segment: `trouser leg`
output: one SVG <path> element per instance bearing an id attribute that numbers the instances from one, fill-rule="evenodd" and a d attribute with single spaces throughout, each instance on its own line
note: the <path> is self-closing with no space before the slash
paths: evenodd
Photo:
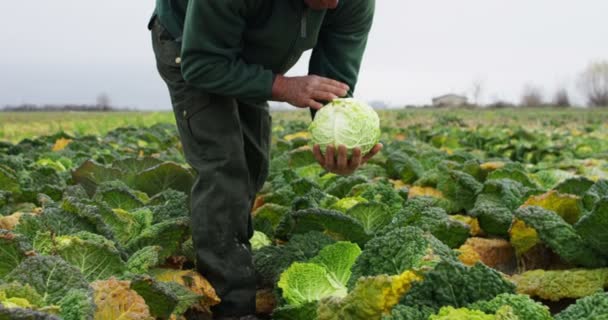
<path id="1" fill-rule="evenodd" d="M 159 72 L 169 88 L 179 133 L 186 159 L 198 173 L 191 194 L 193 240 L 196 252 L 197 268 L 212 284 L 223 302 L 213 309 L 215 315 L 243 315 L 255 312 L 255 274 L 253 268 L 249 239 L 252 234 L 250 209 L 254 197 L 266 178 L 268 162 L 268 139 L 270 127 L 267 105 L 250 105 L 239 103 L 235 99 L 206 94 L 186 84 L 175 61 L 180 51 L 174 42 L 162 39 L 164 29 L 156 23 L 153 29 L 153 41 Z"/>

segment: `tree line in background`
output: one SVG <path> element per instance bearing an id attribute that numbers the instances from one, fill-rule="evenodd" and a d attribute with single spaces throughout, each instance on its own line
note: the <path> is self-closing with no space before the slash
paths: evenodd
<path id="1" fill-rule="evenodd" d="M 589 107 L 608 107 L 608 60 L 589 63 L 591 64 L 580 74 L 577 84 L 585 100 L 585 105 Z M 573 104 L 568 91 L 565 87 L 558 88 L 555 92 L 552 97 L 547 97 L 543 94 L 543 90 L 538 86 L 528 84 L 523 89 L 518 106 L 525 107 L 541 107 L 545 106 L 562 107 L 571 107 Z M 477 106 L 481 106 L 480 102 L 480 98 L 483 88 L 483 83 L 478 80 L 473 83 L 472 89 L 473 103 Z M 515 107 L 515 104 L 499 100 L 487 105 L 489 107 Z"/>
<path id="2" fill-rule="evenodd" d="M 558 88 L 552 97 L 546 98 L 541 87 L 529 84 L 525 86 L 518 104 L 512 103 L 507 101 L 496 99 L 491 103 L 484 106 L 481 102 L 481 98 L 484 88 L 483 81 L 477 80 L 473 82 L 471 90 L 472 100 L 463 106 L 470 107 L 480 107 L 501 108 L 514 107 L 518 106 L 523 107 L 569 107 L 573 106 L 568 90 L 564 87 Z M 601 61 L 593 62 L 580 74 L 577 85 L 586 100 L 585 104 L 589 107 L 604 107 L 608 108 L 608 60 Z M 105 93 L 101 93 L 97 97 L 96 105 L 78 105 L 74 104 L 66 105 L 40 105 L 26 104 L 15 106 L 4 106 L 3 111 L 21 111 L 25 112 L 34 111 L 99 111 L 103 112 L 108 111 L 130 111 L 135 109 L 119 108 L 112 106 L 109 96 Z M 390 107 L 385 101 L 377 100 L 369 103 L 375 108 L 380 109 L 385 109 Z M 408 107 L 420 107 L 418 106 L 405 106 Z M 433 106 L 423 106 L 426 107 L 435 107 Z"/>
<path id="3" fill-rule="evenodd" d="M 106 93 L 101 93 L 97 96 L 95 104 L 67 104 L 53 105 L 49 104 L 45 105 L 25 104 L 14 106 L 6 106 L 0 111 L 15 112 L 49 111 L 47 112 L 60 111 L 77 111 L 100 112 L 123 111 L 135 111 L 135 109 L 125 108 L 118 108 L 112 105 L 109 95 Z"/>

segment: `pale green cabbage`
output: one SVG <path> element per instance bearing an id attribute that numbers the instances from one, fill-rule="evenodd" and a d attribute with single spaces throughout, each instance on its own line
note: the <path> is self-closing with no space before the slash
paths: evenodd
<path id="1" fill-rule="evenodd" d="M 318 111 L 313 122 L 309 128 L 312 138 L 311 140 L 312 144 L 319 144 L 323 154 L 329 144 L 337 148 L 340 145 L 345 145 L 350 154 L 354 148 L 359 147 L 364 155 L 368 152 L 378 143 L 380 135 L 379 116 L 369 105 L 351 98 L 334 100 Z"/>

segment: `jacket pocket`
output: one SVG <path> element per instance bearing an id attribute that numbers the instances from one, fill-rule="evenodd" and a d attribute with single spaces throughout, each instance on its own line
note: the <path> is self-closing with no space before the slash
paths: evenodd
<path id="1" fill-rule="evenodd" d="M 157 17 L 151 21 L 151 27 L 153 45 L 156 57 L 158 63 L 178 69 L 180 69 L 181 59 L 181 43 L 175 41 L 171 35 L 162 25 Z"/>

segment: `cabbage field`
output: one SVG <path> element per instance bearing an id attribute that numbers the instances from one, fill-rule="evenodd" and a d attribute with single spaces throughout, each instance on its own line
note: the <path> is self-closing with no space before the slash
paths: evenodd
<path id="1" fill-rule="evenodd" d="M 258 310 L 261 316 L 282 320 L 465 320 L 608 320 L 608 179 L 608 112 L 593 110 L 570 111 L 545 109 L 484 111 L 408 110 L 380 112 L 382 152 L 351 176 L 336 176 L 321 169 L 311 153 L 308 115 L 301 112 L 274 114 L 270 177 L 257 198 L 252 213 L 255 232 L 252 242 L 258 286 Z M 48 132 L 43 136 L 0 142 L 0 319 L 126 320 L 153 319 L 182 319 L 205 314 L 220 301 L 213 288 L 195 269 L 189 219 L 189 191 L 196 173 L 185 164 L 174 124 L 167 120 L 156 124 L 128 125 L 91 134 L 85 130 Z"/>

